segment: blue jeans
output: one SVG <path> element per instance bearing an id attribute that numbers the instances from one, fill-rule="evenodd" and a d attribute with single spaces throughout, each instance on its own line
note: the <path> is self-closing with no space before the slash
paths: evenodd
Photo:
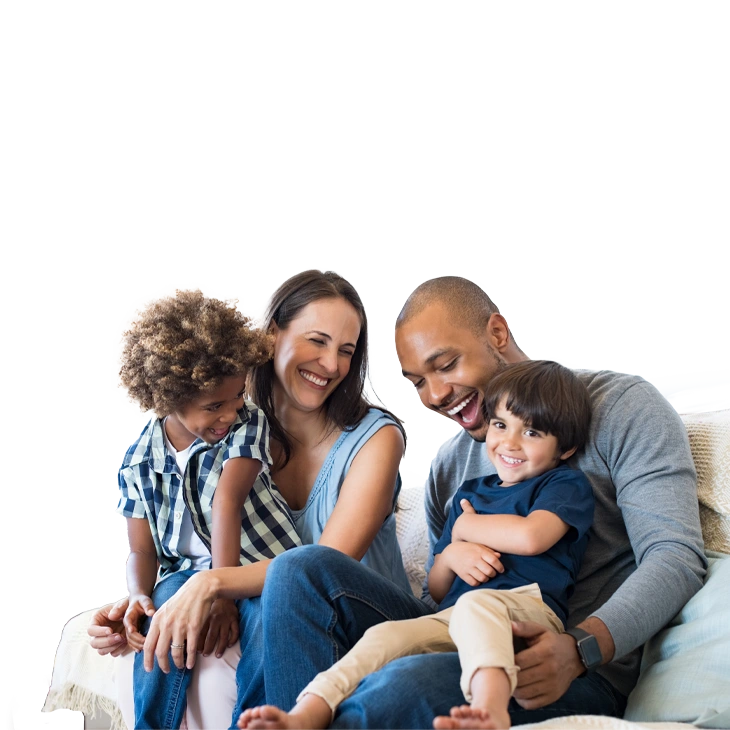
<path id="1" fill-rule="evenodd" d="M 432 609 L 378 574 L 335 550 L 319 546 L 304 546 L 278 556 L 270 566 L 262 599 L 266 701 L 289 711 L 298 694 L 317 673 L 327 668 L 347 652 L 369 627 L 384 620 L 398 620 L 429 614 Z M 338 707 L 332 728 L 431 728 L 434 716 L 448 713 L 452 706 L 466 703 L 458 685 L 461 672 L 457 653 L 410 656 L 396 660 L 364 680 L 357 690 Z M 556 703 L 540 710 L 525 711 L 512 701 L 509 707 L 513 725 L 573 714 L 623 715 L 626 699 L 599 675 L 593 674 L 574 681 L 566 694 Z"/>
<path id="2" fill-rule="evenodd" d="M 186 693 L 191 680 L 191 672 L 186 669 L 178 669 L 169 655 L 170 673 L 166 674 L 160 670 L 156 660 L 152 672 L 148 673 L 144 670 L 142 652 L 134 657 L 134 683 L 135 727 L 141 729 L 155 728 L 176 729 L 180 727 L 186 706 Z M 263 638 L 261 628 L 260 597 L 239 601 L 239 622 L 242 659 L 238 667 L 236 676 L 240 707 L 250 707 L 265 703 L 263 665 Z M 177 572 L 156 585 L 152 595 L 154 606 L 158 608 L 181 588 L 196 571 L 187 570 Z M 242 709 L 236 708 L 232 716 L 232 727 L 234 727 Z M 146 635 L 151 619 L 145 618 L 141 632 Z"/>

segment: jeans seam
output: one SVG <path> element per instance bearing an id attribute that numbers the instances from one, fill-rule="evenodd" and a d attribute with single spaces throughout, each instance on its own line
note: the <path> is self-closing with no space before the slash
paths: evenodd
<path id="1" fill-rule="evenodd" d="M 187 667 L 181 670 L 176 667 L 171 691 L 166 720 L 166 727 L 171 728 L 175 726 L 174 720 L 181 697 L 180 698 L 181 693 L 180 690 L 184 682 L 187 670 Z"/>
<path id="2" fill-rule="evenodd" d="M 368 599 L 367 597 L 359 593 L 346 590 L 343 589 L 329 595 L 329 600 L 333 602 L 343 597 L 345 597 L 358 600 L 371 608 L 384 617 L 385 620 L 394 621 L 399 619 L 387 613 L 377 604 Z"/>

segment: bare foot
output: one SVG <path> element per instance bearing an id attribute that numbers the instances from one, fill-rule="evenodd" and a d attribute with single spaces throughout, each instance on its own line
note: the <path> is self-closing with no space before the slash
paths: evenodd
<path id="1" fill-rule="evenodd" d="M 437 716 L 433 722 L 433 727 L 437 730 L 458 730 L 470 728 L 489 730 L 506 729 L 511 727 L 511 721 L 508 712 L 500 713 L 492 712 L 467 705 L 451 708 L 450 716 Z"/>
<path id="2" fill-rule="evenodd" d="M 245 710 L 240 716 L 237 723 L 237 727 L 241 729 L 264 729 L 293 728 L 298 727 L 298 724 L 291 724 L 292 717 L 287 713 L 274 706 L 268 705 L 257 707 Z"/>

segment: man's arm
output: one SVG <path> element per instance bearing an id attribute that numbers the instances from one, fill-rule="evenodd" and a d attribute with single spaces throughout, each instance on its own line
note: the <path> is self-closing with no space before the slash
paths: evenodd
<path id="1" fill-rule="evenodd" d="M 707 565 L 699 519 L 695 469 L 684 424 L 671 406 L 649 383 L 639 382 L 624 393 L 611 410 L 601 430 L 599 446 L 604 453 L 616 491 L 616 497 L 638 567 L 593 615 L 607 627 L 615 644 L 615 658 L 619 658 L 642 644 L 668 623 L 702 585 Z"/>

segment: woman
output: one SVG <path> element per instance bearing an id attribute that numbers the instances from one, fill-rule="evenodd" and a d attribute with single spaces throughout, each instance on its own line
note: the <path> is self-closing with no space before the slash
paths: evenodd
<path id="1" fill-rule="evenodd" d="M 286 281 L 272 297 L 264 325 L 275 335 L 274 359 L 257 370 L 252 380 L 250 397 L 265 411 L 271 428 L 272 478 L 290 507 L 302 542 L 330 546 L 364 563 L 409 591 L 395 533 L 394 506 L 400 486 L 398 467 L 406 443 L 400 425 L 390 414 L 371 407 L 363 395 L 367 366 L 367 320 L 359 296 L 348 282 L 332 272 L 310 271 L 299 274 Z M 226 652 L 224 661 L 211 657 L 198 672 L 199 697 L 206 697 L 203 708 L 191 688 L 187 717 L 188 727 L 217 727 L 237 719 L 240 708 L 264 702 L 259 600 L 270 560 L 246 566 L 200 572 L 155 613 L 145 647 L 145 664 L 151 667 L 155 656 L 163 669 L 168 668 L 170 644 L 195 646 L 215 597 L 244 598 L 242 627 L 243 658 L 238 667 L 239 705 L 231 715 L 235 687 L 228 666 L 236 663 L 239 642 Z M 124 614 L 125 601 L 98 611 L 89 630 L 93 646 L 102 653 L 121 654 L 126 644 L 118 617 Z M 131 708 L 129 690 L 120 693 L 120 705 L 129 725 Z M 218 687 L 221 682 L 231 688 L 226 700 L 208 693 L 208 687 Z M 131 685 L 131 672 L 119 669 L 117 683 Z M 182 651 L 172 655 L 179 668 L 183 667 Z M 189 668 L 196 662 L 195 652 L 190 652 L 187 661 Z M 211 654 L 216 647 L 204 646 L 203 654 Z M 231 681 L 219 678 L 227 671 Z"/>

